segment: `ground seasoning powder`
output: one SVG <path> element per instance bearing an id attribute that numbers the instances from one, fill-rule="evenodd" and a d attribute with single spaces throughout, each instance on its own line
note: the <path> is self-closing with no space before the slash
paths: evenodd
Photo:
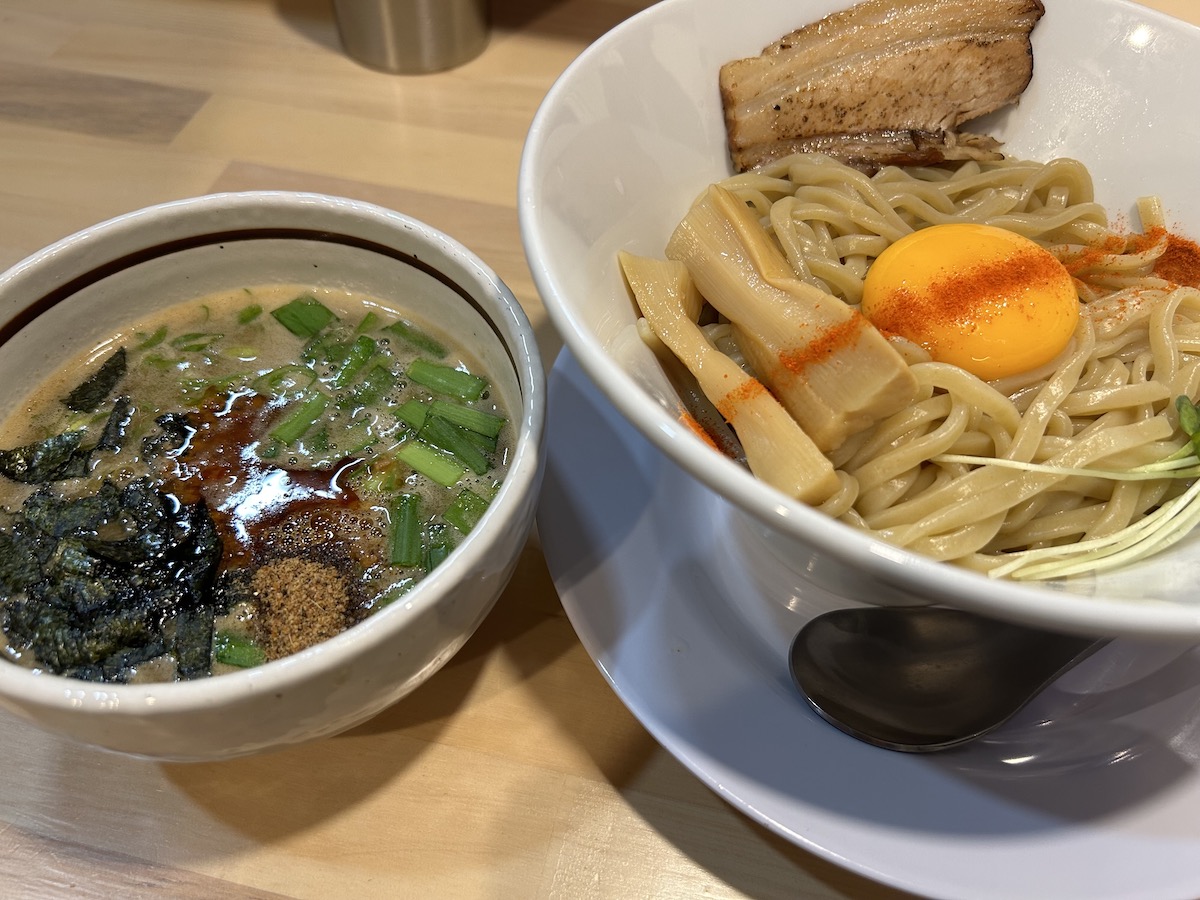
<path id="1" fill-rule="evenodd" d="M 287 557 L 267 563 L 254 572 L 252 587 L 256 599 L 255 636 L 268 660 L 279 659 L 307 648 L 337 635 L 347 628 L 350 599 L 344 579 L 333 566 L 298 557 Z"/>
<path id="2" fill-rule="evenodd" d="M 1155 261 L 1154 270 L 1156 275 L 1178 285 L 1194 287 L 1200 287 L 1200 245 L 1193 241 L 1168 232 L 1166 251 Z"/>

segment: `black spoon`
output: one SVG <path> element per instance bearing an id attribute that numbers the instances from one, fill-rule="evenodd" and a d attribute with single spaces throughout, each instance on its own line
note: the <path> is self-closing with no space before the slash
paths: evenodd
<path id="1" fill-rule="evenodd" d="M 999 621 L 943 606 L 842 608 L 816 617 L 803 626 L 793 642 L 788 657 L 793 680 L 818 714 L 843 731 L 863 741 L 889 749 L 910 752 L 929 752 L 957 746 L 979 737 L 1001 725 L 1065 671 L 1108 641 L 1055 633 Z"/>

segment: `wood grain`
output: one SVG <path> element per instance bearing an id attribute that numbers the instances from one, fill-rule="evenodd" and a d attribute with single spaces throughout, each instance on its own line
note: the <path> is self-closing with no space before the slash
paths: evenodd
<path id="1" fill-rule="evenodd" d="M 898 898 L 904 895 L 853 875 L 780 839 L 733 810 L 655 743 L 612 692 L 574 635 L 560 607 L 535 537 L 495 612 L 445 670 L 406 700 L 345 735 L 276 753 L 221 764 L 159 765 L 80 748 L 0 713 L 0 875 L 3 897 L 166 897 L 730 898 Z M 319 191 L 364 199 L 410 213 L 456 235 L 480 254 L 512 288 L 533 320 L 547 365 L 561 348 L 538 298 L 521 247 L 515 207 L 517 166 L 526 130 L 546 90 L 580 50 L 651 0 L 495 0 L 495 32 L 483 55 L 450 73 L 404 78 L 369 71 L 341 52 L 328 0 L 3 0 L 0 26 L 0 267 L 86 225 L 149 204 L 215 191 L 272 188 Z M 1200 21 L 1194 0 L 1152 0 L 1154 8 Z"/>

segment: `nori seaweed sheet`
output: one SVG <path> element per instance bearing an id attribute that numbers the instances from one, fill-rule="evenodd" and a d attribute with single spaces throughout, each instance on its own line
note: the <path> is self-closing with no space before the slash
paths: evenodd
<path id="1" fill-rule="evenodd" d="M 82 451 L 79 447 L 87 433 L 82 430 L 66 432 L 19 447 L 0 451 L 0 474 L 14 481 L 27 484 L 41 484 L 86 474 L 90 451 Z"/>
<path id="2" fill-rule="evenodd" d="M 183 413 L 167 413 L 156 417 L 155 422 L 159 430 L 143 438 L 142 445 L 142 455 L 144 459 L 152 459 L 165 453 L 182 448 L 196 430 L 187 414 Z"/>
<path id="3" fill-rule="evenodd" d="M 121 488 L 106 480 L 92 496 L 64 498 L 47 486 L 33 492 L 0 533 L 0 579 L 5 595 L 2 606 L 4 628 L 15 651 L 31 650 L 43 666 L 56 673 L 93 681 L 126 681 L 138 664 L 167 652 L 174 654 L 180 679 L 209 674 L 216 582 L 223 544 L 204 501 L 186 505 L 156 489 L 148 479 L 138 479 Z"/>
<path id="4" fill-rule="evenodd" d="M 71 391 L 62 401 L 70 410 L 78 412 L 91 412 L 96 410 L 109 395 L 124 375 L 127 368 L 126 348 L 121 347 L 108 357 L 94 374 Z"/>
<path id="5" fill-rule="evenodd" d="M 116 453 L 122 449 L 127 434 L 127 430 L 133 418 L 133 408 L 129 397 L 123 396 L 116 399 L 105 425 L 100 438 L 94 449 Z"/>
<path id="6" fill-rule="evenodd" d="M 18 447 L 0 450 L 0 474 L 16 482 L 27 484 L 42 484 L 88 475 L 92 453 L 99 450 L 117 453 L 121 448 L 134 412 L 129 397 L 118 397 L 114 402 L 99 439 L 93 447 L 85 448 L 81 445 L 88 432 L 84 429 L 72 430 Z M 125 372 L 125 352 L 122 347 L 110 357 L 96 374 L 75 389 L 64 402 L 73 410 L 94 411 L 99 407 Z"/>

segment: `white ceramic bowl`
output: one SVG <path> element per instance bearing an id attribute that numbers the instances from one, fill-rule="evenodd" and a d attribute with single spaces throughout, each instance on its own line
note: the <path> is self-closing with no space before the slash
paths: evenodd
<path id="1" fill-rule="evenodd" d="M 96 684 L 0 664 L 0 704 L 34 724 L 80 742 L 143 757 L 176 760 L 208 760 L 242 755 L 333 734 L 368 719 L 424 682 L 460 648 L 494 604 L 509 579 L 532 524 L 540 478 L 545 396 L 544 375 L 531 325 L 511 292 L 481 260 L 448 236 L 407 216 L 362 202 L 304 193 L 252 192 L 204 196 L 143 209 L 86 229 L 28 257 L 0 277 L 0 382 L 6 385 L 0 412 L 5 414 L 65 356 L 85 351 L 108 332 L 159 306 L 246 284 L 289 282 L 341 287 L 396 301 L 447 326 L 482 362 L 514 423 L 515 445 L 507 478 L 481 521 L 441 565 L 402 599 L 334 638 L 295 655 L 241 672 L 192 681 L 142 685 Z"/>
<path id="2" fill-rule="evenodd" d="M 801 583 L 817 582 L 853 602 L 938 601 L 1065 631 L 1200 639 L 1200 597 L 1193 574 L 1200 569 L 1200 533 L 1155 559 L 1108 574 L 1039 587 L 992 579 L 897 549 L 829 519 L 758 482 L 743 468 L 706 448 L 668 413 L 678 402 L 651 355 L 627 338 L 636 314 L 615 262 L 618 249 L 659 257 L 673 228 L 704 185 L 731 174 L 717 84 L 718 66 L 731 59 L 753 55 L 784 33 L 851 4 L 848 0 L 757 0 L 749 5 L 717 0 L 665 0 L 617 26 L 580 55 L 550 90 L 531 127 L 520 169 L 519 204 L 522 235 L 534 276 L 551 318 L 586 373 L 625 416 L 676 463 L 746 512 L 760 526 L 767 553 Z M 970 127 L 999 136 L 1013 155 L 1036 159 L 1075 155 L 1093 171 L 1099 200 L 1115 215 L 1128 217 L 1140 195 L 1157 193 L 1165 200 L 1169 221 L 1191 236 L 1200 236 L 1200 185 L 1191 156 L 1200 134 L 1190 95 L 1200 78 L 1200 31 L 1124 0 L 1044 0 L 1048 11 L 1034 31 L 1035 72 L 1019 105 Z"/>

